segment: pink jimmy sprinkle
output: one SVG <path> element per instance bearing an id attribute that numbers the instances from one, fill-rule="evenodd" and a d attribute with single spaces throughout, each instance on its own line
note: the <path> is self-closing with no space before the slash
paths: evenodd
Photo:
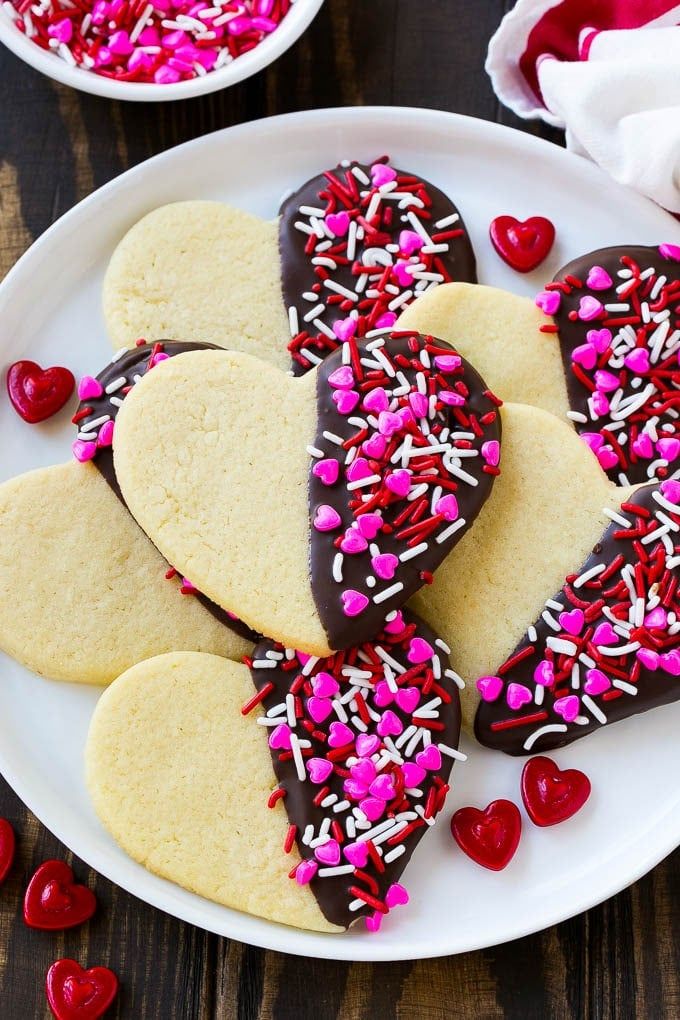
<path id="1" fill-rule="evenodd" d="M 291 8 L 293 0 L 231 0 L 217 7 L 204 0 L 129 0 L 128 4 L 115 0 L 85 0 L 59 12 L 52 3 L 31 6 L 24 0 L 8 0 L 16 12 L 15 23 L 17 29 L 43 49 L 54 53 L 66 62 L 107 78 L 123 82 L 171 84 L 196 78 L 226 65 L 257 46 L 275 30 Z"/>

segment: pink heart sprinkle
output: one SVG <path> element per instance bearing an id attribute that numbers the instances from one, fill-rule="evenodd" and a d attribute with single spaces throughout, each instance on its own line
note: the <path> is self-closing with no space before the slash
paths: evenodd
<path id="1" fill-rule="evenodd" d="M 369 791 L 370 795 L 384 801 L 390 801 L 397 795 L 392 776 L 387 774 L 381 774 L 370 784 Z"/>
<path id="2" fill-rule="evenodd" d="M 604 444 L 604 437 L 599 433 L 583 432 L 580 437 L 590 448 L 595 454 L 601 449 Z"/>
<path id="3" fill-rule="evenodd" d="M 442 757 L 438 747 L 431 743 L 429 746 L 417 754 L 415 760 L 417 765 L 428 771 L 437 771 L 441 768 L 442 762 Z"/>
<path id="4" fill-rule="evenodd" d="M 410 407 L 401 407 L 396 413 L 400 420 L 403 428 L 408 427 L 410 423 L 415 422 L 415 419 L 412 411 Z"/>
<path id="5" fill-rule="evenodd" d="M 340 847 L 338 843 L 335 839 L 330 839 L 325 843 L 316 847 L 314 851 L 315 856 L 320 863 L 332 867 L 338 865 L 340 861 Z"/>
<path id="6" fill-rule="evenodd" d="M 680 453 L 680 439 L 670 437 L 659 439 L 656 445 L 657 450 L 662 457 L 669 462 L 675 460 Z"/>
<path id="7" fill-rule="evenodd" d="M 346 589 L 341 594 L 341 598 L 343 605 L 343 611 L 346 616 L 353 617 L 360 615 L 365 609 L 369 601 L 365 595 L 353 589 Z"/>
<path id="8" fill-rule="evenodd" d="M 290 735 L 291 737 L 291 730 L 287 724 L 283 723 L 275 727 L 271 733 L 269 739 L 269 747 L 272 749 L 278 749 L 289 750 L 291 746 Z"/>
<path id="9" fill-rule="evenodd" d="M 359 802 L 359 806 L 370 822 L 376 821 L 381 817 L 385 810 L 385 802 L 379 798 L 371 797 L 366 797 Z"/>
<path id="10" fill-rule="evenodd" d="M 618 376 L 605 370 L 599 370 L 595 372 L 595 381 L 597 388 L 605 392 L 610 392 L 617 389 L 620 385 L 620 381 Z"/>
<path id="11" fill-rule="evenodd" d="M 664 243 L 659 246 L 659 252 L 662 257 L 670 260 L 680 262 L 680 246 L 672 244 Z"/>
<path id="12" fill-rule="evenodd" d="M 580 298 L 578 313 L 578 318 L 582 321 L 591 321 L 599 317 L 604 308 L 601 302 L 589 295 L 585 295 Z"/>
<path id="13" fill-rule="evenodd" d="M 351 777 L 358 783 L 362 785 L 367 789 L 376 777 L 376 768 L 373 762 L 368 758 L 363 758 L 358 760 L 355 764 L 351 766 L 350 771 Z"/>
<path id="14" fill-rule="evenodd" d="M 482 456 L 486 463 L 494 467 L 498 465 L 500 458 L 500 443 L 496 440 L 492 440 L 483 443 L 481 449 Z"/>
<path id="15" fill-rule="evenodd" d="M 114 420 L 110 420 L 102 424 L 97 437 L 97 448 L 108 447 L 112 445 L 114 433 Z"/>
<path id="16" fill-rule="evenodd" d="M 385 553 L 372 557 L 371 562 L 372 568 L 377 577 L 383 580 L 389 580 L 393 578 L 399 564 L 399 559 L 395 554 Z"/>
<path id="17" fill-rule="evenodd" d="M 454 372 L 459 369 L 462 363 L 462 360 L 460 356 L 456 354 L 452 354 L 448 355 L 437 355 L 434 360 L 436 366 L 442 373 L 447 374 Z"/>
<path id="18" fill-rule="evenodd" d="M 535 300 L 535 305 L 547 315 L 553 315 L 559 310 L 561 303 L 561 294 L 557 291 L 543 291 L 536 295 Z"/>
<path id="19" fill-rule="evenodd" d="M 403 730 L 403 726 L 399 718 L 392 710 L 388 709 L 381 717 L 377 725 L 377 732 L 379 736 L 384 737 L 392 735 L 399 735 Z"/>
<path id="20" fill-rule="evenodd" d="M 611 343 L 612 337 L 611 331 L 607 328 L 603 328 L 598 330 L 592 329 L 588 330 L 586 335 L 588 343 L 594 347 L 598 354 L 602 354 L 607 350 Z"/>
<path id="21" fill-rule="evenodd" d="M 314 876 L 318 869 L 318 864 L 314 861 L 310 860 L 300 861 L 297 867 L 295 873 L 296 882 L 300 885 L 306 885 Z"/>
<path id="22" fill-rule="evenodd" d="M 134 46 L 131 42 L 128 33 L 124 29 L 111 34 L 108 41 L 108 47 L 111 52 L 117 55 L 128 56 L 133 52 Z"/>
<path id="23" fill-rule="evenodd" d="M 575 695 L 570 695 L 557 699 L 553 705 L 554 711 L 563 718 L 565 722 L 570 723 L 574 721 L 579 714 L 580 706 L 580 699 Z"/>
<path id="24" fill-rule="evenodd" d="M 538 684 L 545 687 L 551 687 L 554 682 L 554 669 L 553 664 L 550 660 L 542 659 L 537 665 L 534 671 L 534 681 Z"/>
<path id="25" fill-rule="evenodd" d="M 598 695 L 608 690 L 611 686 L 611 682 L 604 672 L 598 669 L 588 669 L 586 672 L 586 682 L 584 685 L 584 692 L 590 695 Z"/>
<path id="26" fill-rule="evenodd" d="M 343 791 L 350 799 L 358 801 L 367 794 L 367 785 L 359 782 L 351 778 L 344 780 L 343 787 Z"/>
<path id="27" fill-rule="evenodd" d="M 591 395 L 590 401 L 594 414 L 598 416 L 606 415 L 610 409 L 610 403 L 606 396 L 601 391 L 597 391 Z"/>
<path id="28" fill-rule="evenodd" d="M 674 504 L 680 504 L 680 481 L 671 479 L 669 480 L 661 481 L 660 489 L 663 496 L 670 502 Z"/>
<path id="29" fill-rule="evenodd" d="M 401 252 L 406 256 L 410 256 L 415 252 L 422 248 L 425 242 L 423 238 L 417 233 L 411 230 L 401 230 L 399 237 L 399 247 Z"/>
<path id="30" fill-rule="evenodd" d="M 408 661 L 414 664 L 421 664 L 432 659 L 434 655 L 434 650 L 430 643 L 424 639 L 419 637 L 415 637 L 410 640 L 407 656 Z"/>
<path id="31" fill-rule="evenodd" d="M 333 388 L 351 390 L 354 383 L 354 376 L 352 370 L 349 366 L 342 365 L 331 373 L 328 378 L 329 383 Z"/>
<path id="32" fill-rule="evenodd" d="M 648 434 L 643 432 L 638 435 L 631 443 L 631 448 L 635 455 L 645 459 L 651 459 L 654 452 L 653 444 L 651 438 Z"/>
<path id="33" fill-rule="evenodd" d="M 328 227 L 336 237 L 341 237 L 346 235 L 349 229 L 350 223 L 350 218 L 348 213 L 344 210 L 338 213 L 330 213 L 326 215 L 325 222 Z"/>
<path id="34" fill-rule="evenodd" d="M 414 282 L 411 270 L 412 268 L 410 263 L 400 260 L 398 260 L 392 269 L 392 275 L 397 281 L 400 287 L 405 288 L 410 288 Z"/>
<path id="35" fill-rule="evenodd" d="M 340 414 L 346 415 L 351 413 L 356 407 L 360 399 L 360 394 L 354 390 L 338 390 L 333 391 L 332 398 Z"/>
<path id="36" fill-rule="evenodd" d="M 401 417 L 393 412 L 384 411 L 379 414 L 378 421 L 378 428 L 380 433 L 385 436 L 390 437 L 395 433 L 402 429 L 403 426 Z"/>
<path id="37" fill-rule="evenodd" d="M 330 458 L 316 461 L 312 470 L 313 474 L 320 479 L 323 484 L 329 486 L 335 484 L 339 476 L 339 463 L 336 459 Z"/>
<path id="38" fill-rule="evenodd" d="M 653 671 L 657 670 L 659 668 L 660 660 L 659 654 L 652 649 L 642 647 L 636 651 L 636 657 L 648 670 Z"/>
<path id="39" fill-rule="evenodd" d="M 357 755 L 361 758 L 368 757 L 377 751 L 380 746 L 380 739 L 374 734 L 360 733 L 356 739 L 356 749 Z"/>
<path id="40" fill-rule="evenodd" d="M 429 406 L 429 401 L 427 395 L 414 391 L 409 396 L 409 403 L 414 415 L 418 418 L 422 418 L 428 416 Z"/>
<path id="41" fill-rule="evenodd" d="M 372 476 L 374 473 L 366 458 L 358 457 L 352 463 L 347 470 L 347 479 L 352 482 L 361 480 Z"/>
<path id="42" fill-rule="evenodd" d="M 346 531 L 340 545 L 341 551 L 348 554 L 359 554 L 366 550 L 368 546 L 368 541 L 360 532 L 358 528 L 350 527 Z"/>
<path id="43" fill-rule="evenodd" d="M 343 342 L 349 341 L 356 334 L 357 323 L 355 319 L 350 317 L 341 320 L 337 320 L 333 325 L 333 331 L 336 337 Z M 331 381 L 332 377 L 331 375 L 328 380 Z M 330 385 L 335 385 L 332 381 Z"/>
<path id="44" fill-rule="evenodd" d="M 441 402 L 448 406 L 460 406 L 464 405 L 465 401 L 464 397 L 461 395 L 452 391 L 446 390 L 441 390 L 438 395 Z"/>
<path id="45" fill-rule="evenodd" d="M 610 622 L 603 622 L 595 629 L 592 640 L 595 647 L 613 645 L 617 644 L 619 639 Z"/>
<path id="46" fill-rule="evenodd" d="M 501 678 L 497 676 L 485 676 L 477 679 L 476 684 L 477 689 L 483 701 L 488 702 L 496 701 L 502 692 L 503 688 L 503 682 Z"/>
<path id="47" fill-rule="evenodd" d="M 590 268 L 587 278 L 586 285 L 593 290 L 606 290 L 614 285 L 612 279 L 604 268 L 596 265 Z"/>
<path id="48" fill-rule="evenodd" d="M 409 896 L 407 891 L 404 887 L 397 883 L 393 883 L 388 889 L 385 898 L 385 902 L 389 909 L 392 909 L 398 906 L 408 904 L 409 900 Z"/>
<path id="49" fill-rule="evenodd" d="M 363 453 L 370 458 L 379 460 L 383 457 L 387 444 L 386 438 L 378 433 L 376 433 L 363 443 L 361 448 Z"/>
<path id="50" fill-rule="evenodd" d="M 68 44 L 72 38 L 73 32 L 73 26 L 70 19 L 64 18 L 63 20 L 49 24 L 47 31 L 49 36 L 61 43 Z"/>
<path id="51" fill-rule="evenodd" d="M 390 328 L 397 321 L 397 315 L 393 312 L 388 311 L 382 314 L 375 322 L 375 328 L 380 329 Z"/>
<path id="52" fill-rule="evenodd" d="M 406 497 L 411 488 L 411 475 L 409 471 L 405 469 L 398 469 L 386 476 L 385 481 L 385 485 L 389 490 L 400 498 Z"/>
<path id="53" fill-rule="evenodd" d="M 571 354 L 571 361 L 579 365 L 588 370 L 592 370 L 595 366 L 597 362 L 597 352 L 593 345 L 588 343 L 574 348 Z"/>
<path id="54" fill-rule="evenodd" d="M 647 348 L 637 347 L 624 357 L 624 365 L 632 372 L 638 374 L 642 374 L 649 371 L 649 353 Z"/>
<path id="55" fill-rule="evenodd" d="M 381 928 L 383 914 L 379 911 L 375 910 L 371 915 L 365 915 L 365 925 L 367 930 L 371 933 L 377 933 Z"/>
<path id="56" fill-rule="evenodd" d="M 425 777 L 426 773 L 422 767 L 411 762 L 406 762 L 402 767 L 402 773 L 406 789 L 413 789 L 418 787 Z"/>
<path id="57" fill-rule="evenodd" d="M 158 364 L 166 360 L 169 360 L 169 355 L 163 352 L 158 352 L 150 359 L 149 364 L 149 369 L 153 368 Z"/>
<path id="58" fill-rule="evenodd" d="M 81 401 L 85 401 L 98 398 L 102 396 L 104 391 L 100 382 L 92 376 L 83 376 L 80 380 L 78 387 L 78 396 Z"/>
<path id="59" fill-rule="evenodd" d="M 618 456 L 610 446 L 605 446 L 597 452 L 597 458 L 600 465 L 605 471 L 615 468 L 619 462 Z"/>
<path id="60" fill-rule="evenodd" d="M 79 462 L 83 463 L 92 459 L 97 454 L 97 444 L 93 441 L 83 441 L 78 439 L 73 442 L 72 447 L 73 455 Z"/>
<path id="61" fill-rule="evenodd" d="M 330 726 L 328 742 L 329 747 L 343 747 L 353 742 L 354 734 L 352 730 L 345 724 L 341 722 L 333 722 Z"/>
<path id="62" fill-rule="evenodd" d="M 436 514 L 440 514 L 448 521 L 454 521 L 458 519 L 459 513 L 459 509 L 457 499 L 453 493 L 449 493 L 439 498 L 435 504 L 434 510 Z"/>
<path id="63" fill-rule="evenodd" d="M 646 615 L 644 619 L 644 626 L 650 629 L 666 628 L 668 620 L 666 612 L 662 606 L 658 606 Z"/>
<path id="64" fill-rule="evenodd" d="M 380 515 L 368 513 L 360 515 L 357 521 L 359 530 L 364 537 L 370 540 L 376 537 L 382 526 L 383 522 Z"/>
<path id="65" fill-rule="evenodd" d="M 375 187 L 380 187 L 397 179 L 397 172 L 391 167 L 383 163 L 376 163 L 371 168 L 371 178 L 372 182 Z"/>
<path id="66" fill-rule="evenodd" d="M 311 758 L 307 760 L 306 765 L 311 781 L 316 784 L 323 784 L 333 771 L 333 763 L 323 758 Z"/>
<path id="67" fill-rule="evenodd" d="M 340 686 L 335 678 L 329 673 L 325 671 L 321 671 L 312 678 L 311 683 L 312 689 L 315 696 L 321 698 L 327 698 L 332 697 L 339 692 Z"/>
<path id="68" fill-rule="evenodd" d="M 585 617 L 582 609 L 574 608 L 573 610 L 560 613 L 558 618 L 561 626 L 570 635 L 575 636 L 581 633 L 585 622 Z"/>
<path id="69" fill-rule="evenodd" d="M 366 864 L 368 859 L 368 848 L 366 842 L 362 841 L 349 844 L 343 847 L 343 853 L 348 862 L 357 868 L 363 869 Z"/>
<path id="70" fill-rule="evenodd" d="M 407 714 L 412 714 L 420 701 L 420 690 L 416 687 L 407 687 L 399 689 L 395 697 L 396 702 L 400 709 Z"/>
<path id="71" fill-rule="evenodd" d="M 363 404 L 364 409 L 377 414 L 388 409 L 389 405 L 389 399 L 385 390 L 383 387 L 377 387 L 372 390 L 364 397 Z"/>
<path id="72" fill-rule="evenodd" d="M 506 693 L 506 700 L 509 707 L 514 711 L 521 709 L 524 705 L 529 703 L 533 700 L 531 691 L 524 685 L 516 683 L 509 683 Z"/>
<path id="73" fill-rule="evenodd" d="M 666 672 L 674 676 L 680 676 L 680 651 L 675 649 L 659 656 L 659 662 L 662 669 Z"/>
<path id="74" fill-rule="evenodd" d="M 375 704 L 379 707 L 384 707 L 392 703 L 394 699 L 394 693 L 386 680 L 381 680 L 376 683 L 374 690 L 374 698 Z"/>
<path id="75" fill-rule="evenodd" d="M 307 709 L 312 719 L 317 723 L 323 723 L 333 711 L 333 707 L 331 702 L 328 698 L 310 697 L 307 701 Z"/>
<path id="76" fill-rule="evenodd" d="M 341 518 L 335 509 L 328 505 L 322 504 L 317 507 L 313 523 L 315 529 L 321 532 L 332 531 L 341 525 Z"/>
<path id="77" fill-rule="evenodd" d="M 311 657 L 310 655 L 302 651 L 296 649 L 295 654 L 300 664 L 303 666 L 308 662 Z"/>
<path id="78" fill-rule="evenodd" d="M 397 611 L 394 615 L 385 625 L 384 629 L 386 633 L 393 634 L 399 634 L 403 632 L 406 626 L 403 616 L 402 611 Z"/>

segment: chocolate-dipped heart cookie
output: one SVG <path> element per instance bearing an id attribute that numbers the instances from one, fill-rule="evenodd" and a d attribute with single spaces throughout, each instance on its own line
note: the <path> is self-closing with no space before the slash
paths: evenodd
<path id="1" fill-rule="evenodd" d="M 200 351 L 181 354 L 158 365 L 133 388 L 119 412 L 114 435 L 114 467 L 127 506 L 161 552 L 209 598 L 281 643 L 319 655 L 371 638 L 384 618 L 423 584 L 476 517 L 499 471 L 500 437 L 496 400 L 477 373 L 449 346 L 412 332 L 364 341 L 350 339 L 313 374 L 296 380 L 257 360 L 236 352 Z"/>
<path id="2" fill-rule="evenodd" d="M 400 311 L 426 291 L 451 280 L 476 281 L 475 257 L 459 211 L 446 195 L 419 176 L 393 168 L 385 158 L 371 165 L 347 161 L 316 176 L 284 200 L 280 212 L 279 236 L 283 298 L 289 315 L 294 373 L 300 374 L 319 362 L 350 336 L 375 336 L 393 326 Z"/>

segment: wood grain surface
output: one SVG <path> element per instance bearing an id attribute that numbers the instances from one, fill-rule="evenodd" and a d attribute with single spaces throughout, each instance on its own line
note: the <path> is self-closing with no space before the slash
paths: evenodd
<path id="1" fill-rule="evenodd" d="M 587 1018 L 676 1018 L 680 1016 L 680 850 L 631 888 L 597 908 L 542 933 L 500 947 L 439 960 L 370 965 L 309 960 L 261 950 L 207 934 L 148 907 L 75 861 L 76 875 L 95 889 L 100 908 L 92 922 L 68 934 L 30 932 L 21 920 L 21 895 L 34 868 L 47 857 L 73 858 L 0 781 L 0 814 L 11 820 L 19 836 L 19 855 L 10 877 L 0 891 L 0 1019 L 27 1020 L 49 1016 L 43 992 L 45 970 L 58 956 L 73 956 L 84 965 L 108 964 L 121 978 L 121 993 L 109 1016 L 139 1020 L 213 1020 L 219 1018 L 315 1020 L 481 1018 L 529 1020 Z M 234 88 L 201 99 L 162 105 L 120 104 L 70 91 L 44 78 L 0 47 L 0 277 L 31 242 L 74 203 L 127 168 L 168 147 L 219 128 L 275 113 L 335 105 L 399 104 L 447 109 L 524 128 L 559 142 L 560 134 L 520 122 L 499 107 L 482 68 L 488 40 L 509 4 L 498 0 L 328 0 L 310 30 L 276 65 Z"/>

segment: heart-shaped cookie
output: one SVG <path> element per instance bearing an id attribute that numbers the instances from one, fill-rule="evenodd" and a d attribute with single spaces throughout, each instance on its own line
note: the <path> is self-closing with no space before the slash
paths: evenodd
<path id="1" fill-rule="evenodd" d="M 126 672 L 103 695 L 93 717 L 86 750 L 87 781 L 98 815 L 122 847 L 151 870 L 220 903 L 299 927 L 335 932 L 364 916 L 375 931 L 382 915 L 409 898 L 398 880 L 414 849 L 443 805 L 458 741 L 460 718 L 458 694 L 442 643 L 420 620 L 395 613 L 377 641 L 321 660 L 265 641 L 256 648 L 249 669 L 212 656 L 182 653 L 157 657 Z"/>
<path id="2" fill-rule="evenodd" d="M 587 441 L 611 478 L 622 484 L 674 477 L 680 474 L 680 369 L 678 363 L 680 348 L 680 247 L 661 244 L 658 248 L 629 245 L 595 251 L 579 257 L 560 270 L 544 292 L 558 303 L 553 312 L 558 331 L 573 420 L 579 433 Z"/>
<path id="3" fill-rule="evenodd" d="M 128 507 L 163 555 L 207 596 L 254 628 L 290 646 L 320 655 L 373 637 L 385 617 L 423 584 L 476 517 L 497 475 L 500 452 L 497 402 L 477 373 L 446 345 L 410 332 L 358 342 L 351 338 L 314 373 L 294 380 L 256 359 L 235 352 L 201 351 L 181 354 L 157 366 L 134 387 L 119 411 L 114 438 L 115 471 Z"/>
<path id="4" fill-rule="evenodd" d="M 177 581 L 164 579 L 167 565 L 94 466 L 74 462 L 37 470 L 0 484 L 0 648 L 34 671 L 54 679 L 105 685 L 134 663 L 155 654 L 179 648 L 211 652 L 240 660 L 251 645 L 213 618 L 195 599 L 180 596 Z"/>
<path id="5" fill-rule="evenodd" d="M 348 161 L 311 179 L 281 203 L 279 236 L 283 298 L 290 320 L 291 340 L 289 344 L 295 374 L 300 374 L 319 362 L 351 336 L 373 336 L 393 326 L 399 311 L 426 291 L 452 280 L 476 281 L 475 256 L 461 214 L 447 196 L 419 176 L 393 168 L 385 158 L 371 165 Z"/>

